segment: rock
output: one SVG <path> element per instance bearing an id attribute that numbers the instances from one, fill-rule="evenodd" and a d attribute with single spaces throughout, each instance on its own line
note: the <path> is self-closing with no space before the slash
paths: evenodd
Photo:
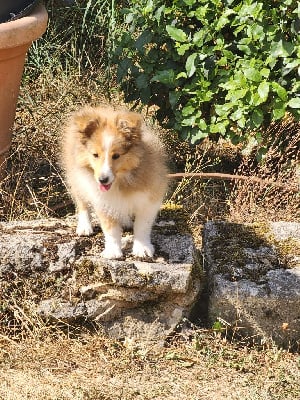
<path id="1" fill-rule="evenodd" d="M 300 224 L 279 222 L 266 225 L 253 224 L 246 225 L 221 222 L 208 222 L 204 229 L 204 251 L 205 268 L 208 274 L 209 296 L 208 314 L 211 325 L 218 320 L 245 336 L 260 340 L 273 339 L 278 345 L 291 346 L 300 342 L 300 275 L 299 254 Z"/>
<path id="2" fill-rule="evenodd" d="M 131 257 L 132 234 L 126 233 L 122 240 L 125 255 L 122 260 L 104 260 L 99 255 L 103 249 L 103 238 L 98 226 L 93 237 L 79 237 L 75 235 L 75 218 L 0 223 L 0 297 L 2 317 L 7 309 L 8 315 L 0 319 L 0 324 L 10 323 L 14 313 L 9 313 L 16 303 L 21 308 L 29 305 L 45 320 L 78 324 L 90 321 L 98 324 L 112 337 L 125 339 L 131 343 L 149 342 L 162 343 L 190 313 L 202 289 L 202 270 L 192 238 L 181 219 L 172 219 L 170 213 L 161 216 L 153 231 L 153 242 L 157 252 L 156 258 L 140 260 Z M 279 345 L 289 346 L 300 342 L 300 224 L 279 222 L 267 224 L 237 224 L 222 222 L 209 222 L 204 226 L 203 256 L 208 285 L 208 314 L 210 326 L 219 320 L 223 326 L 254 340 L 275 340 Z"/>
<path id="3" fill-rule="evenodd" d="M 75 236 L 75 221 L 71 218 L 63 220 L 56 219 L 25 222 L 1 223 L 0 228 L 1 235 L 0 244 L 0 298 L 8 299 L 16 281 L 34 298 L 36 312 L 46 320 L 74 323 L 81 321 L 97 321 L 107 333 L 114 337 L 141 340 L 163 341 L 189 313 L 198 296 L 201 284 L 201 270 L 192 238 L 189 233 L 181 231 L 173 220 L 162 220 L 154 227 L 152 240 L 158 254 L 154 259 L 135 260 L 130 253 L 133 236 L 127 233 L 122 240 L 125 256 L 123 260 L 105 260 L 99 256 L 103 248 L 103 239 L 99 227 L 95 236 L 82 238 Z"/>

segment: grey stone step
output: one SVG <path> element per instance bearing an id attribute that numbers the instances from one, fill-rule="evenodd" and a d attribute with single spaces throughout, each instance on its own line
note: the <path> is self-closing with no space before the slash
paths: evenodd
<path id="1" fill-rule="evenodd" d="M 256 341 L 273 340 L 279 345 L 290 346 L 300 342 L 300 333 L 300 223 L 279 222 L 267 224 L 236 224 L 224 222 L 207 222 L 204 228 L 203 247 L 204 265 L 208 278 L 209 301 L 208 312 L 210 325 L 219 320 L 224 328 L 233 330 Z"/>
<path id="2" fill-rule="evenodd" d="M 110 336 L 133 340 L 162 342 L 172 332 L 184 317 L 188 317 L 191 309 L 197 298 L 201 285 L 201 268 L 191 234 L 175 221 L 161 218 L 153 230 L 152 239 L 157 255 L 153 259 L 135 260 L 130 253 L 132 246 L 132 233 L 124 234 L 123 241 L 125 256 L 123 260 L 107 260 L 100 257 L 103 246 L 103 238 L 99 228 L 96 235 L 84 238 L 75 236 L 75 222 L 72 218 L 63 220 L 59 219 L 5 223 L 0 224 L 0 299 L 9 298 L 13 291 L 15 279 L 24 293 L 28 292 L 32 299 L 31 306 L 38 315 L 47 320 L 71 323 L 78 321 L 96 321 Z"/>

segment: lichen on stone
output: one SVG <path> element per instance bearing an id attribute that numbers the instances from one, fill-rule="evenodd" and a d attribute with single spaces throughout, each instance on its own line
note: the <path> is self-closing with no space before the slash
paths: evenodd
<path id="1" fill-rule="evenodd" d="M 207 240 L 211 241 L 211 247 L 214 253 L 214 272 L 224 274 L 232 281 L 243 279 L 247 279 L 259 282 L 262 276 L 264 276 L 269 270 L 279 268 L 290 268 L 291 266 L 287 256 L 283 257 L 281 250 L 273 236 L 268 224 L 264 223 L 258 224 L 245 224 L 218 222 L 214 222 L 213 227 L 216 231 L 208 235 Z"/>
<path id="2" fill-rule="evenodd" d="M 181 233 L 191 233 L 191 231 L 188 222 L 188 215 L 183 206 L 172 202 L 168 202 L 163 204 L 160 210 L 156 224 L 154 225 L 154 229 L 158 231 L 160 230 L 164 232 L 164 234 L 168 233 L 168 232 L 172 233 L 176 232 Z M 164 224 L 165 221 L 168 224 Z"/>

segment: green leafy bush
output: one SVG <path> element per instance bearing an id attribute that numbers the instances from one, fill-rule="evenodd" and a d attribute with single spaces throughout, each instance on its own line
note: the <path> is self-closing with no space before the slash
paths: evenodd
<path id="1" fill-rule="evenodd" d="M 292 0 L 247 0 L 241 1 L 227 0 L 131 0 L 129 8 L 123 10 L 126 28 L 119 40 L 115 55 L 115 61 L 118 65 L 118 80 L 125 93 L 127 101 L 140 101 L 144 104 L 158 106 L 157 117 L 161 123 L 177 130 L 181 136 L 194 142 L 207 136 L 228 137 L 234 142 L 245 140 L 249 132 L 258 131 L 273 120 L 280 120 L 289 111 L 298 121 L 300 117 L 300 41 L 299 37 L 300 23 L 300 2 Z"/>

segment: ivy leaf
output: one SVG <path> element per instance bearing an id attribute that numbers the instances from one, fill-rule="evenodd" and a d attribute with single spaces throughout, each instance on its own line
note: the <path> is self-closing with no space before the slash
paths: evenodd
<path id="1" fill-rule="evenodd" d="M 134 19 L 134 14 L 132 13 L 128 13 L 125 18 L 125 22 L 126 24 L 130 24 Z"/>
<path id="2" fill-rule="evenodd" d="M 195 144 L 202 139 L 206 138 L 207 137 L 209 133 L 205 131 L 198 130 L 196 133 L 194 133 L 192 138 L 191 141 L 192 144 Z"/>
<path id="3" fill-rule="evenodd" d="M 275 120 L 277 120 L 281 118 L 285 115 L 286 109 L 286 103 L 283 101 L 279 99 L 275 99 L 273 106 L 272 115 Z"/>
<path id="4" fill-rule="evenodd" d="M 176 77 L 176 79 L 187 78 L 187 76 L 186 72 L 180 72 Z"/>
<path id="5" fill-rule="evenodd" d="M 261 77 L 268 78 L 270 74 L 270 69 L 266 68 L 262 68 L 260 71 L 260 74 L 263 76 Z"/>
<path id="6" fill-rule="evenodd" d="M 128 58 L 124 58 L 119 64 L 118 66 L 117 73 L 117 81 L 120 82 L 121 82 L 123 76 L 128 74 L 128 70 L 131 70 L 133 66 L 133 65 L 132 61 Z"/>
<path id="7" fill-rule="evenodd" d="M 277 94 L 281 100 L 286 101 L 287 97 L 287 93 L 284 87 L 281 86 L 281 85 L 276 82 L 272 82 L 272 88 Z"/>
<path id="8" fill-rule="evenodd" d="M 136 79 L 136 84 L 138 89 L 143 89 L 149 86 L 148 77 L 144 74 L 140 74 Z"/>
<path id="9" fill-rule="evenodd" d="M 190 105 L 186 105 L 182 110 L 182 115 L 184 116 L 188 116 L 193 114 L 195 110 L 194 106 Z"/>
<path id="10" fill-rule="evenodd" d="M 241 108 L 238 108 L 237 110 L 230 115 L 230 118 L 234 121 L 236 121 L 240 119 L 241 117 L 242 119 L 243 112 Z"/>
<path id="11" fill-rule="evenodd" d="M 181 45 L 177 48 L 177 51 L 178 55 L 183 56 L 186 52 L 187 51 L 188 51 L 191 45 L 192 44 L 186 43 L 185 43 Z"/>
<path id="12" fill-rule="evenodd" d="M 215 28 L 217 32 L 221 30 L 229 21 L 228 17 L 225 15 L 221 15 L 221 16 L 217 22 L 216 26 L 215 27 Z"/>
<path id="13" fill-rule="evenodd" d="M 291 109 L 290 111 L 293 116 L 296 120 L 296 121 L 300 121 L 300 109 Z"/>
<path id="14" fill-rule="evenodd" d="M 296 97 L 298 98 L 293 98 L 289 100 L 288 105 L 289 107 L 297 109 L 300 108 L 300 97 Z"/>
<path id="15" fill-rule="evenodd" d="M 173 69 L 167 69 L 169 70 L 158 71 L 157 74 L 152 77 L 151 82 L 160 82 L 168 86 L 174 86 L 175 74 Z"/>
<path id="16" fill-rule="evenodd" d="M 264 119 L 263 113 L 262 110 L 258 109 L 255 109 L 253 113 L 252 112 L 251 121 L 253 123 L 256 128 L 260 127 Z"/>
<path id="17" fill-rule="evenodd" d="M 153 2 L 152 0 L 151 0 L 147 2 L 146 6 L 142 11 L 143 14 L 145 15 L 152 12 L 154 7 Z"/>
<path id="18" fill-rule="evenodd" d="M 163 14 L 165 10 L 165 5 L 162 5 L 162 6 L 158 8 L 155 12 L 155 17 L 158 22 L 160 21 L 162 13 Z"/>
<path id="19" fill-rule="evenodd" d="M 199 128 L 204 131 L 205 130 L 207 129 L 207 125 L 204 119 L 200 119 L 198 123 Z M 207 134 L 206 135 L 207 137 Z"/>
<path id="20" fill-rule="evenodd" d="M 187 36 L 185 32 L 183 30 L 167 24 L 166 29 L 170 37 L 174 40 L 178 42 L 186 42 L 187 40 Z"/>
<path id="21" fill-rule="evenodd" d="M 278 42 L 273 42 L 270 50 L 270 54 L 275 58 L 282 57 L 287 57 L 291 55 L 293 53 L 294 49 L 294 45 L 290 42 L 280 39 Z"/>
<path id="22" fill-rule="evenodd" d="M 244 116 L 244 115 L 239 119 L 237 121 L 237 125 L 241 128 L 243 129 L 244 128 L 246 124 L 246 120 Z"/>
<path id="23" fill-rule="evenodd" d="M 259 71 L 255 68 L 251 67 L 244 69 L 244 74 L 248 80 L 254 81 L 257 82 L 261 81 L 261 75 Z"/>
<path id="24" fill-rule="evenodd" d="M 186 61 L 186 65 L 185 65 L 188 77 L 190 77 L 194 74 L 196 70 L 195 61 L 198 55 L 197 53 L 193 53 L 188 57 Z"/>
<path id="25" fill-rule="evenodd" d="M 194 115 L 189 116 L 188 118 L 184 118 L 181 122 L 183 126 L 195 127 L 193 126 L 195 126 L 196 116 Z"/>
<path id="26" fill-rule="evenodd" d="M 175 108 L 181 96 L 181 93 L 178 91 L 170 91 L 169 94 L 169 101 L 172 108 Z"/>
<path id="27" fill-rule="evenodd" d="M 143 53 L 145 51 L 144 49 L 145 45 L 149 43 L 150 42 L 152 38 L 152 34 L 149 30 L 145 30 L 137 39 L 135 42 L 136 49 L 141 52 Z"/>
<path id="28" fill-rule="evenodd" d="M 203 31 L 203 29 L 202 29 L 198 31 L 194 34 L 193 39 L 193 43 L 197 45 L 198 47 L 202 47 L 203 43 L 203 41 L 205 34 Z"/>
<path id="29" fill-rule="evenodd" d="M 224 104 L 220 104 L 222 105 L 216 104 L 215 107 L 215 111 L 217 115 L 221 117 L 226 116 L 227 116 L 230 111 L 230 110 L 233 106 L 233 104 L 231 103 L 226 103 Z"/>
<path id="30" fill-rule="evenodd" d="M 246 88 L 241 88 L 243 89 L 239 89 L 231 90 L 226 96 L 226 100 L 231 100 L 233 102 L 237 102 L 237 100 L 244 98 L 248 91 L 248 89 Z"/>
<path id="31" fill-rule="evenodd" d="M 257 90 L 258 94 L 263 101 L 265 101 L 267 99 L 269 92 L 269 90 L 270 86 L 268 82 L 264 81 L 260 83 Z"/>
<path id="32" fill-rule="evenodd" d="M 226 131 L 226 128 L 228 124 L 228 121 L 221 121 L 223 122 L 214 123 L 210 124 L 209 128 L 209 132 L 212 133 L 220 133 L 221 135 L 225 135 Z"/>
<path id="33" fill-rule="evenodd" d="M 151 91 L 149 86 L 141 89 L 140 90 L 140 100 L 141 100 L 143 104 L 149 104 L 149 102 L 151 95 Z"/>
<path id="34" fill-rule="evenodd" d="M 250 94 L 249 100 L 249 104 L 252 105 L 256 107 L 263 103 L 266 99 L 265 99 L 261 97 L 260 96 L 257 91 L 254 91 L 254 92 Z"/>

